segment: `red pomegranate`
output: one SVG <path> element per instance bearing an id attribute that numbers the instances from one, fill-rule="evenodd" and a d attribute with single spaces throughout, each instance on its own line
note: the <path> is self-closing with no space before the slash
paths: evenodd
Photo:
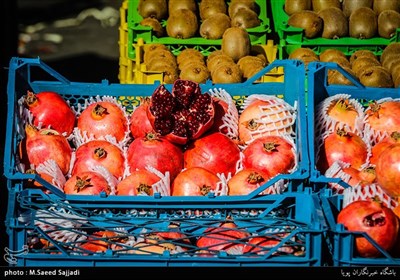
<path id="1" fill-rule="evenodd" d="M 271 178 L 279 174 L 287 174 L 295 167 L 296 157 L 293 145 L 286 139 L 280 136 L 272 136 L 264 136 L 256 139 L 247 146 L 243 152 L 244 156 L 243 165 L 245 169 L 252 169 L 256 170 L 262 174 L 267 178 Z"/>
<path id="2" fill-rule="evenodd" d="M 236 143 L 233 142 L 230 138 L 219 132 L 215 132 L 203 136 L 190 143 L 184 153 L 184 168 L 198 167 L 202 167 L 216 174 L 222 173 L 228 176 L 229 173 L 234 174 L 236 173 L 236 168 L 237 164 L 240 159 L 240 150 Z"/>
<path id="3" fill-rule="evenodd" d="M 52 159 L 57 163 L 61 170 L 64 175 L 68 173 L 70 166 L 71 158 L 72 154 L 72 150 L 66 138 L 54 130 L 48 129 L 38 129 L 30 125 L 26 125 L 25 129 L 26 135 L 26 151 L 29 163 L 33 164 L 37 167 L 38 165 L 43 163 L 47 160 Z"/>
<path id="4" fill-rule="evenodd" d="M 354 187 L 358 185 L 364 186 L 369 185 L 375 182 L 376 178 L 376 173 L 375 168 L 371 166 L 371 167 L 364 168 L 360 170 L 350 166 L 351 167 L 344 168 L 343 171 L 348 174 L 350 175 L 350 179 L 348 183 L 349 185 Z"/>
<path id="5" fill-rule="evenodd" d="M 319 158 L 317 162 L 317 167 L 320 171 L 325 172 L 334 162 L 339 160 L 345 163 L 349 163 L 353 168 L 360 169 L 363 164 L 367 161 L 368 153 L 368 148 L 366 144 L 361 137 L 354 133 L 348 132 L 344 129 L 339 129 L 334 132 L 328 135 L 324 140 L 323 144 L 319 153 Z"/>
<path id="6" fill-rule="evenodd" d="M 116 187 L 116 195 L 124 195 L 135 196 L 141 193 L 146 194 L 150 196 L 154 194 L 152 186 L 160 180 L 158 176 L 151 172 L 146 170 L 135 170 L 128 176 L 118 183 Z"/>
<path id="7" fill-rule="evenodd" d="M 375 201 L 366 201 L 358 200 L 349 204 L 340 211 L 337 218 L 337 222 L 344 225 L 347 230 L 367 233 L 382 249 L 389 251 L 395 244 L 399 229 L 398 219 L 392 210 Z M 359 236 L 355 238 L 357 251 L 361 257 L 367 257 L 371 258 L 380 256 L 381 252 L 365 238 Z"/>
<path id="8" fill-rule="evenodd" d="M 123 141 L 128 130 L 128 121 L 123 110 L 116 104 L 110 101 L 99 101 L 91 104 L 83 110 L 78 118 L 77 125 L 81 132 L 86 132 L 93 135 L 95 139 L 109 135 L 114 137 L 118 141 Z"/>
<path id="9" fill-rule="evenodd" d="M 178 252 L 178 247 L 174 242 L 163 239 L 162 237 L 156 234 L 148 234 L 143 241 L 138 242 L 133 245 L 134 249 L 130 250 L 129 251 L 130 254 L 147 255 L 153 255 L 157 254 L 161 255 L 164 254 L 164 251 L 168 251 L 173 254 Z M 185 247 L 181 247 L 182 250 L 185 250 Z"/>
<path id="10" fill-rule="evenodd" d="M 197 240 L 196 244 L 201 252 L 216 253 L 220 251 L 232 252 L 233 254 L 243 252 L 244 247 L 246 243 L 246 239 L 250 236 L 250 233 L 243 229 L 239 229 L 235 223 L 230 221 L 220 223 L 218 226 L 207 228 L 201 237 Z"/>
<path id="11" fill-rule="evenodd" d="M 273 96 L 268 100 L 264 100 L 258 99 L 254 101 L 242 111 L 239 117 L 239 137 L 242 142 L 249 143 L 254 139 L 268 135 L 278 135 L 282 133 L 290 133 L 292 130 L 292 126 L 295 116 L 283 100 L 279 101 Z"/>
<path id="12" fill-rule="evenodd" d="M 78 173 L 71 177 L 67 180 L 64 186 L 64 191 L 66 194 L 89 195 L 97 195 L 104 191 L 107 195 L 110 193 L 111 189 L 107 181 L 103 176 L 98 173 L 90 171 L 86 171 L 81 173 Z"/>
<path id="13" fill-rule="evenodd" d="M 271 237 L 261 236 L 257 236 L 249 239 L 245 246 L 243 250 L 245 254 L 251 254 L 264 255 L 268 253 L 277 246 L 279 246 L 276 250 L 272 255 L 276 255 L 280 253 L 290 253 L 290 254 L 294 253 L 294 248 L 290 246 L 286 246 L 278 245 L 280 244 L 281 240 Z"/>
<path id="14" fill-rule="evenodd" d="M 389 137 L 386 137 L 381 141 L 377 143 L 372 147 L 371 152 L 372 154 L 369 160 L 371 164 L 376 164 L 380 155 L 381 155 L 382 151 L 393 144 L 397 144 L 400 143 L 400 132 L 396 131 L 394 132 L 392 132 Z"/>
<path id="15" fill-rule="evenodd" d="M 41 122 L 43 128 L 50 128 L 55 130 L 61 134 L 65 132 L 68 136 L 71 134 L 75 125 L 76 119 L 75 114 L 72 109 L 69 105 L 59 93 L 49 91 L 41 92 L 35 94 L 29 91 L 25 97 L 25 103 L 28 109 L 33 115 L 33 125 L 38 127 Z"/>
<path id="16" fill-rule="evenodd" d="M 172 196 L 205 196 L 211 191 L 215 191 L 220 180 L 215 174 L 208 170 L 200 167 L 193 167 L 185 170 L 178 174 L 173 183 L 171 187 L 171 192 Z"/>
<path id="17" fill-rule="evenodd" d="M 143 137 L 148 133 L 153 131 L 153 128 L 147 116 L 147 112 L 150 102 L 150 98 L 146 97 L 148 98 L 142 98 L 140 104 L 133 112 L 130 117 L 130 131 L 133 138 L 138 138 Z"/>
<path id="18" fill-rule="evenodd" d="M 366 121 L 369 125 L 373 131 L 382 132 L 386 132 L 391 133 L 395 131 L 400 131 L 400 102 L 392 100 L 393 101 L 387 101 L 380 103 L 375 102 L 371 103 L 369 108 L 366 111 L 366 117 L 367 115 Z"/>
<path id="19" fill-rule="evenodd" d="M 269 178 L 257 171 L 252 169 L 243 169 L 237 173 L 227 182 L 228 188 L 228 195 L 246 195 L 252 192 L 257 189 L 263 184 L 267 182 Z"/>
<path id="20" fill-rule="evenodd" d="M 376 172 L 377 182 L 386 193 L 391 196 L 395 198 L 400 196 L 400 144 L 395 144 L 390 146 L 383 150 L 378 159 L 376 165 Z"/>
<path id="21" fill-rule="evenodd" d="M 113 246 L 115 249 L 115 242 L 121 242 L 121 241 L 116 232 L 110 231 L 104 230 L 106 231 L 100 231 L 96 232 L 89 236 L 88 240 L 81 244 L 80 247 L 81 249 L 93 252 L 94 253 L 104 252 L 108 249 L 112 249 Z"/>
<path id="22" fill-rule="evenodd" d="M 164 136 L 170 141 L 177 144 L 186 144 L 189 140 L 198 138 L 204 133 L 211 128 L 213 124 L 215 111 L 212 97 L 207 93 L 202 94 L 199 86 L 197 83 L 187 80 L 178 79 L 173 83 L 172 94 L 162 85 L 158 86 L 152 95 L 148 112 L 148 116 L 151 123 L 156 132 Z"/>
<path id="23" fill-rule="evenodd" d="M 90 171 L 90 168 L 99 165 L 104 167 L 114 176 L 118 179 L 123 177 L 125 168 L 124 164 L 125 160 L 123 153 L 121 149 L 115 145 L 105 140 L 92 140 L 78 147 L 76 151 L 76 159 L 74 163 L 72 171 L 72 175 L 86 171 Z"/>
<path id="24" fill-rule="evenodd" d="M 135 139 L 129 146 L 127 153 L 127 160 L 131 173 L 137 169 L 142 170 L 146 170 L 146 166 L 151 166 L 157 170 L 164 174 L 168 171 L 170 174 L 171 182 L 183 168 L 183 153 L 181 149 L 166 139 L 154 133 L 149 133 L 144 137 Z"/>
<path id="25" fill-rule="evenodd" d="M 209 128 L 209 132 L 220 132 L 225 135 L 229 132 L 229 131 L 224 120 L 224 115 L 225 117 L 228 112 L 229 108 L 229 104 L 225 101 L 219 98 L 215 97 L 213 97 L 214 107 L 215 108 L 214 123 L 210 129 Z M 234 103 L 232 103 L 232 109 L 234 109 L 236 114 L 236 118 L 238 114 L 236 107 Z M 236 122 L 236 126 L 238 125 Z"/>
<path id="26" fill-rule="evenodd" d="M 345 98 L 338 98 L 340 99 L 332 100 L 332 101 L 328 107 L 326 113 L 330 118 L 341 124 L 343 124 L 347 125 L 348 129 L 352 131 L 355 129 L 356 125 L 356 120 L 360 117 L 358 113 L 356 108 L 349 102 L 349 99 Z M 343 127 L 337 126 L 333 129 L 338 129 Z"/>

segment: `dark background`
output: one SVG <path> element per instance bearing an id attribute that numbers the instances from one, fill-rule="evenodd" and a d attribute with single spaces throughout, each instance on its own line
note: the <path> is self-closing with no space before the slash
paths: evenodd
<path id="1" fill-rule="evenodd" d="M 0 4 L 1 38 L 0 65 L 0 115 L 1 134 L 0 141 L 1 174 L 0 189 L 0 257 L 2 266 L 7 265 L 3 259 L 4 248 L 8 246 L 8 237 L 6 233 L 5 220 L 8 204 L 8 195 L 6 179 L 3 175 L 4 142 L 6 134 L 5 126 L 7 117 L 7 94 L 8 66 L 11 56 L 39 58 L 55 70 L 71 81 L 97 83 L 104 79 L 114 83 L 118 83 L 119 59 L 119 33 L 118 29 L 120 22 L 116 22 L 115 13 L 110 17 L 111 23 L 97 19 L 93 15 L 97 14 L 107 17 L 107 13 L 100 13 L 106 7 L 113 8 L 118 16 L 122 0 L 2 0 Z M 73 23 L 80 13 L 86 11 L 88 16 L 78 23 L 60 26 L 54 24 L 62 20 L 68 19 Z M 26 32 L 40 26 L 44 27 L 31 33 Z M 63 40 L 59 41 L 48 39 L 48 37 Z"/>

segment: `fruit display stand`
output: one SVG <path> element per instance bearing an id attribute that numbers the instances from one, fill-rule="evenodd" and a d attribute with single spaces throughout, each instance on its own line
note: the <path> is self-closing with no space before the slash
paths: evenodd
<path id="1" fill-rule="evenodd" d="M 367 39 L 360 39 L 349 37 L 334 39 L 328 39 L 320 37 L 310 39 L 304 36 L 304 29 L 290 26 L 288 24 L 289 15 L 284 11 L 285 0 L 271 0 L 272 17 L 274 25 L 274 29 L 279 38 L 279 59 L 287 58 L 293 51 L 301 47 L 311 48 L 318 55 L 325 50 L 331 48 L 340 50 L 348 56 L 349 56 L 354 52 L 360 49 L 365 49 L 370 50 L 377 55 L 380 55 L 385 47 L 392 42 L 398 42 L 399 38 L 399 28 L 393 37 L 389 39 L 378 37 Z"/>
<path id="2" fill-rule="evenodd" d="M 168 46 L 173 53 L 175 54 L 186 47 L 197 47 L 203 54 L 207 55 L 211 52 L 220 49 L 222 41 L 221 39 L 217 39 L 213 40 L 204 38 L 198 35 L 187 39 L 180 39 L 169 37 L 163 37 L 157 38 L 150 27 L 140 25 L 140 21 L 143 19 L 138 12 L 138 7 L 139 1 L 128 1 L 128 57 L 134 59 L 136 54 L 133 48 L 134 44 L 137 43 L 139 38 L 143 39 L 145 43 L 160 43 Z M 267 42 L 267 36 L 271 31 L 269 26 L 271 22 L 267 16 L 267 2 L 263 0 L 256 0 L 255 2 L 259 8 L 259 15 L 260 25 L 252 28 L 247 29 L 250 37 L 251 45 L 265 45 Z M 162 26 L 166 27 L 166 20 L 161 21 Z M 229 5 L 230 1 L 227 1 L 226 4 Z M 197 5 L 200 1 L 196 1 Z"/>

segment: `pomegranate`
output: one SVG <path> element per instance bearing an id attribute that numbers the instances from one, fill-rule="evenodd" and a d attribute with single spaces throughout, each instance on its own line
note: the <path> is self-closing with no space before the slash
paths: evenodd
<path id="1" fill-rule="evenodd" d="M 144 241 L 137 242 L 133 246 L 134 249 L 130 250 L 129 251 L 130 254 L 146 254 L 144 255 L 152 254 L 150 255 L 158 254 L 162 255 L 165 251 L 169 251 L 173 254 L 178 252 L 178 246 L 173 243 L 173 242 L 165 240 L 160 236 L 156 234 L 150 234 L 146 236 Z M 180 248 L 183 249 L 185 248 Z"/>
<path id="2" fill-rule="evenodd" d="M 28 91 L 27 95 L 24 97 L 25 103 L 28 109 L 33 115 L 33 125 L 38 127 L 41 122 L 43 128 L 50 128 L 55 130 L 61 134 L 65 133 L 69 136 L 71 134 L 75 125 L 76 119 L 75 114 L 69 104 L 65 101 L 61 95 L 55 92 L 45 91 L 47 92 L 40 92 L 36 94 L 32 92 Z"/>
<path id="3" fill-rule="evenodd" d="M 396 101 L 386 101 L 381 103 L 375 102 L 371 103 L 366 111 L 366 122 L 369 126 L 373 132 L 381 133 L 386 132 L 390 134 L 395 131 L 400 131 L 400 102 Z"/>
<path id="4" fill-rule="evenodd" d="M 271 255 L 276 255 L 280 253 L 288 253 L 292 254 L 295 251 L 293 247 L 289 246 L 283 246 L 278 244 L 282 241 L 281 240 L 270 237 L 262 236 L 257 236 L 249 239 L 245 246 L 243 250 L 245 254 L 251 254 L 264 255 L 268 253 L 272 249 L 279 245 L 280 247 Z"/>
<path id="5" fill-rule="evenodd" d="M 262 184 L 266 183 L 269 178 L 267 176 L 263 176 L 260 172 L 252 169 L 243 169 L 237 173 L 227 182 L 228 186 L 228 195 L 246 195 L 250 193 L 259 188 Z"/>
<path id="6" fill-rule="evenodd" d="M 215 191 L 220 180 L 215 174 L 208 170 L 201 167 L 193 167 L 185 170 L 178 174 L 173 183 L 171 187 L 171 196 L 205 196 L 211 191 Z"/>
<path id="7" fill-rule="evenodd" d="M 155 131 L 165 137 L 170 141 L 177 144 L 186 144 L 189 140 L 198 138 L 209 129 L 213 126 L 215 110 L 213 100 L 208 93 L 202 94 L 199 85 L 192 81 L 179 79 L 174 82 L 172 90 L 172 94 L 162 85 L 158 86 L 152 95 L 149 110 L 147 111 L 149 119 Z"/>
<path id="8" fill-rule="evenodd" d="M 145 194 L 150 196 L 153 195 L 153 190 L 152 185 L 158 182 L 161 179 L 153 173 L 149 171 L 145 170 L 137 170 L 132 172 L 132 173 L 117 184 L 116 189 L 116 195 L 124 195 L 135 196 L 141 193 Z"/>
<path id="9" fill-rule="evenodd" d="M 272 135 L 278 135 L 282 133 L 291 133 L 293 130 L 292 126 L 295 120 L 295 116 L 289 105 L 283 101 L 271 95 L 268 100 L 255 99 L 242 111 L 239 117 L 239 137 L 242 142 L 247 144 L 253 140 L 263 136 Z"/>
<path id="10" fill-rule="evenodd" d="M 40 176 L 43 179 L 51 184 L 53 184 L 53 177 L 46 173 L 40 173 L 38 172 L 34 169 L 29 169 L 24 173 L 29 174 L 36 174 Z M 28 180 L 29 184 L 27 185 L 34 187 L 38 187 L 44 190 L 45 192 L 45 189 L 42 184 L 41 185 L 38 181 L 32 180 Z"/>
<path id="11" fill-rule="evenodd" d="M 365 232 L 384 250 L 390 250 L 395 244 L 399 229 L 399 224 L 398 219 L 392 210 L 375 201 L 370 201 L 358 200 L 349 204 L 340 211 L 337 218 L 337 222 L 344 225 L 345 228 L 350 231 Z M 376 247 L 365 238 L 358 235 L 355 239 L 357 251 L 361 257 L 378 257 L 382 254 Z"/>
<path id="12" fill-rule="evenodd" d="M 335 123 L 336 121 L 336 126 L 331 129 L 336 130 L 342 128 L 344 124 L 348 127 L 345 128 L 351 131 L 355 131 L 357 124 L 357 120 L 361 117 L 358 112 L 354 105 L 350 102 L 348 98 L 337 98 L 339 99 L 332 100 L 328 107 L 326 112 L 323 112 L 329 116 Z"/>
<path id="13" fill-rule="evenodd" d="M 250 236 L 250 233 L 242 229 L 238 229 L 236 224 L 231 221 L 227 221 L 221 223 L 216 226 L 207 228 L 201 237 L 197 240 L 196 245 L 200 249 L 202 253 L 217 253 L 220 251 L 225 251 L 229 253 L 236 254 L 241 254 L 246 243 L 246 239 Z"/>
<path id="14" fill-rule="evenodd" d="M 72 150 L 66 138 L 60 134 L 56 130 L 48 129 L 38 129 L 30 125 L 26 125 L 25 129 L 26 135 L 26 151 L 29 163 L 35 165 L 36 167 L 40 164 L 44 163 L 46 160 L 53 159 L 57 164 L 64 175 L 68 173 L 70 166 L 71 158 L 72 154 Z"/>
<path id="15" fill-rule="evenodd" d="M 372 164 L 376 164 L 380 155 L 384 149 L 385 149 L 393 144 L 400 143 L 400 132 L 396 131 L 393 132 L 389 135 L 391 136 L 386 137 L 379 142 L 375 144 L 372 148 L 371 152 L 372 154 L 370 158 L 370 163 Z"/>
<path id="16" fill-rule="evenodd" d="M 240 150 L 236 143 L 233 142 L 230 138 L 219 132 L 216 132 L 202 136 L 190 143 L 184 153 L 184 168 L 198 167 L 202 167 L 216 174 L 222 173 L 228 176 L 236 173 L 236 168 L 237 164 L 240 159 Z"/>
<path id="17" fill-rule="evenodd" d="M 228 103 L 221 99 L 216 97 L 213 97 L 214 107 L 215 108 L 214 123 L 212 127 L 211 127 L 209 131 L 212 132 L 220 132 L 225 135 L 229 132 L 228 128 L 225 125 L 224 116 L 227 114 L 229 107 Z"/>
<path id="18" fill-rule="evenodd" d="M 343 171 L 351 176 L 349 181 L 348 183 L 349 185 L 354 187 L 358 185 L 364 186 L 369 185 L 375 182 L 376 178 L 376 174 L 375 167 L 369 166 L 371 167 L 364 168 L 360 170 L 350 166 L 351 167 L 344 168 Z"/>
<path id="19" fill-rule="evenodd" d="M 124 164 L 125 160 L 123 153 L 121 149 L 115 145 L 105 140 L 92 140 L 78 147 L 76 151 L 76 159 L 74 163 L 72 171 L 72 175 L 86 171 L 90 171 L 90 168 L 95 166 L 100 165 L 104 167 L 114 176 L 118 179 L 123 177 L 125 168 Z"/>
<path id="20" fill-rule="evenodd" d="M 122 141 L 125 137 L 128 130 L 128 121 L 124 111 L 116 104 L 110 101 L 100 101 L 91 104 L 83 110 L 79 117 L 78 116 L 77 126 L 81 132 L 86 132 L 90 135 L 91 133 L 95 139 L 109 135 L 114 137 L 118 141 Z"/>
<path id="21" fill-rule="evenodd" d="M 97 195 L 104 191 L 107 195 L 112 191 L 106 179 L 101 175 L 95 172 L 89 171 L 84 172 L 75 174 L 67 180 L 64 186 L 64 191 L 66 194 L 89 195 Z"/>
<path id="22" fill-rule="evenodd" d="M 112 249 L 113 246 L 115 249 L 115 242 L 120 242 L 122 241 L 120 237 L 118 237 L 117 233 L 112 231 L 98 231 L 89 236 L 87 241 L 81 244 L 80 247 L 81 249 L 89 251 L 96 253 L 100 252 L 104 252 L 108 249 Z"/>
<path id="23" fill-rule="evenodd" d="M 148 133 L 153 131 L 153 128 L 147 116 L 147 113 L 148 107 L 150 103 L 150 98 L 146 97 L 148 98 L 142 98 L 140 104 L 133 112 L 130 117 L 130 131 L 133 138 L 138 138 L 143 137 Z"/>
<path id="24" fill-rule="evenodd" d="M 145 137 L 137 138 L 130 144 L 127 153 L 127 160 L 131 172 L 135 171 L 136 169 L 145 170 L 148 165 L 153 167 L 157 170 L 164 174 L 169 171 L 171 180 L 173 180 L 183 168 L 184 163 L 182 150 L 177 146 L 170 142 L 165 138 L 153 133 L 148 133 Z"/>
<path id="25" fill-rule="evenodd" d="M 157 235 L 163 239 L 166 240 L 172 241 L 174 244 L 178 244 L 185 247 L 186 246 L 190 245 L 190 240 L 189 240 L 187 235 L 181 231 L 178 224 L 172 223 L 170 223 L 167 231 L 161 231 L 157 232 Z"/>
<path id="26" fill-rule="evenodd" d="M 390 146 L 383 150 L 378 159 L 376 165 L 376 172 L 377 182 L 386 193 L 392 197 L 396 197 L 400 196 L 400 144 L 395 144 Z"/>
<path id="27" fill-rule="evenodd" d="M 243 164 L 244 169 L 254 169 L 262 174 L 267 178 L 271 178 L 279 174 L 288 174 L 295 167 L 296 161 L 296 157 L 293 145 L 283 137 L 271 135 L 272 136 L 264 136 L 256 139 L 247 146 L 243 152 L 244 155 Z"/>
<path id="28" fill-rule="evenodd" d="M 327 136 L 324 140 L 321 148 L 319 152 L 319 157 L 317 163 L 317 167 L 320 171 L 325 172 L 334 162 L 339 160 L 343 162 L 348 163 L 353 167 L 359 170 L 363 164 L 367 161 L 368 153 L 368 148 L 366 144 L 361 137 L 354 133 L 348 132 L 344 129 L 339 129 Z"/>

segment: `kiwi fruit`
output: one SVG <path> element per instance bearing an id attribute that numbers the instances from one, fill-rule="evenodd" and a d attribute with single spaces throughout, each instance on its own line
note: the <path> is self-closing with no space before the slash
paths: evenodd
<path id="1" fill-rule="evenodd" d="M 240 8 L 234 15 L 231 19 L 231 26 L 236 27 L 241 27 L 246 29 L 255 27 L 260 25 L 261 22 L 256 12 L 248 8 Z"/>
<path id="2" fill-rule="evenodd" d="M 341 57 L 345 59 L 347 59 L 346 55 L 341 51 L 337 49 L 327 49 L 322 52 L 321 52 L 319 56 L 319 60 L 322 62 L 327 62 L 334 61 L 337 57 Z"/>
<path id="3" fill-rule="evenodd" d="M 211 74 L 212 74 L 219 64 L 228 63 L 235 63 L 231 57 L 227 55 L 222 53 L 223 54 L 216 55 L 208 59 L 207 60 L 207 66 Z"/>
<path id="4" fill-rule="evenodd" d="M 342 5 L 342 9 L 346 17 L 349 17 L 353 11 L 358 9 L 359 8 L 364 7 L 373 8 L 373 1 L 375 0 L 343 0 Z"/>
<path id="5" fill-rule="evenodd" d="M 388 58 L 394 53 L 400 53 L 400 42 L 393 42 L 395 43 L 391 43 L 387 46 L 385 48 L 382 52 L 380 59 L 380 61 L 382 64 L 386 61 L 384 60 Z"/>
<path id="6" fill-rule="evenodd" d="M 169 0 L 168 3 L 168 12 L 169 14 L 173 14 L 176 10 L 183 9 L 187 9 L 193 11 L 191 12 L 197 13 L 197 5 L 195 0 Z"/>
<path id="7" fill-rule="evenodd" d="M 318 16 L 318 14 L 312 11 L 308 11 L 304 10 L 306 11 L 297 12 L 291 15 L 288 20 L 288 25 L 304 29 L 304 34 L 306 38 L 314 38 L 318 36 L 319 36 L 322 31 L 323 27 L 323 22 L 322 18 Z"/>
<path id="8" fill-rule="evenodd" d="M 328 72 L 328 84 L 333 85 L 353 85 L 353 83 L 340 72 L 336 70 L 332 70 Z M 358 79 L 354 73 L 351 69 L 346 67 L 342 67 L 345 71 L 352 75 L 357 81 Z"/>
<path id="9" fill-rule="evenodd" d="M 228 55 L 236 62 L 241 58 L 245 56 L 250 54 L 251 46 L 250 38 L 248 33 L 245 28 L 237 27 L 231 27 L 226 29 L 224 33 L 222 38 L 221 49 L 224 53 Z"/>
<path id="10" fill-rule="evenodd" d="M 253 69 L 255 69 L 259 70 L 257 72 L 264 68 L 266 64 L 262 59 L 256 56 L 252 56 L 251 55 L 243 57 L 237 62 L 237 63 L 243 75 L 243 78 L 248 78 L 252 76 L 257 71 Z"/>
<path id="11" fill-rule="evenodd" d="M 145 26 L 151 27 L 154 35 L 159 38 L 164 36 L 165 35 L 165 31 L 159 20 L 158 20 L 155 18 L 148 17 L 140 21 L 140 25 Z"/>
<path id="12" fill-rule="evenodd" d="M 381 65 L 376 59 L 369 57 L 364 56 L 366 57 L 361 57 L 353 61 L 351 68 L 358 78 L 364 70 L 365 69 L 370 66 L 381 66 Z"/>
<path id="13" fill-rule="evenodd" d="M 289 16 L 297 12 L 299 12 L 305 10 L 311 10 L 312 8 L 312 1 L 310 0 L 287 0 L 285 1 L 284 10 Z"/>
<path id="14" fill-rule="evenodd" d="M 208 39 L 221 39 L 225 30 L 231 27 L 231 20 L 229 16 L 223 13 L 217 13 L 210 16 L 201 23 L 199 32 L 200 32 L 201 37 Z"/>
<path id="15" fill-rule="evenodd" d="M 350 37 L 361 39 L 366 39 L 374 37 L 377 33 L 377 16 L 375 12 L 370 8 L 365 7 L 361 7 L 351 13 L 349 20 L 349 33 Z"/>
<path id="16" fill-rule="evenodd" d="M 213 57 L 220 55 L 224 54 L 223 53 L 222 50 L 216 50 L 212 52 L 207 56 L 206 63 L 208 66 L 209 61 L 213 59 Z"/>
<path id="17" fill-rule="evenodd" d="M 139 15 L 143 17 L 141 18 L 146 18 L 150 17 L 155 18 L 158 20 L 161 20 L 166 18 L 168 14 L 168 8 L 167 1 L 165 0 L 139 0 L 138 6 L 137 8 Z"/>
<path id="18" fill-rule="evenodd" d="M 334 7 L 341 9 L 341 0 L 312 0 L 312 3 L 313 11 L 317 13 L 327 8 Z"/>
<path id="19" fill-rule="evenodd" d="M 386 10 L 393 10 L 399 12 L 400 12 L 400 0 L 374 0 L 373 5 L 373 9 L 376 13 L 378 15 L 382 12 Z"/>
<path id="20" fill-rule="evenodd" d="M 321 37 L 329 39 L 336 39 L 348 36 L 348 21 L 342 10 L 338 8 L 334 7 L 330 7 L 319 11 L 318 16 L 322 18 L 323 22 L 323 28 Z"/>
<path id="21" fill-rule="evenodd" d="M 306 58 L 310 58 L 316 61 L 320 60 L 319 59 L 318 55 L 312 50 L 309 48 L 299 48 L 295 50 L 289 55 L 289 59 L 300 60 L 302 60 Z"/>
<path id="22" fill-rule="evenodd" d="M 388 70 L 390 72 L 392 72 L 392 70 L 395 65 L 400 63 L 400 53 L 396 54 L 392 54 L 394 55 L 389 58 L 391 59 L 386 59 L 385 62 L 381 65 Z"/>
<path id="23" fill-rule="evenodd" d="M 228 13 L 229 17 L 233 18 L 237 11 L 242 8 L 247 8 L 253 11 L 257 14 L 259 13 L 259 8 L 255 2 L 255 0 L 236 0 L 232 1 L 231 1 L 228 8 Z"/>
<path id="24" fill-rule="evenodd" d="M 167 22 L 166 30 L 169 37 L 180 39 L 185 39 L 194 37 L 197 32 L 198 28 L 198 22 L 197 17 L 191 10 L 185 9 L 180 9 L 169 15 Z"/>
<path id="25" fill-rule="evenodd" d="M 400 62 L 397 63 L 392 65 L 392 66 L 389 72 L 391 73 L 392 79 L 394 82 L 400 74 Z"/>
<path id="26" fill-rule="evenodd" d="M 176 58 L 177 59 L 177 63 L 180 68 L 185 64 L 189 62 L 196 61 L 202 62 L 205 63 L 205 58 L 203 54 L 200 51 L 193 48 L 186 48 L 180 52 Z"/>
<path id="27" fill-rule="evenodd" d="M 211 75 L 212 79 L 212 82 L 216 84 L 235 83 L 241 83 L 242 81 L 242 74 L 238 65 L 234 63 L 228 63 L 223 63 L 217 66 L 217 68 L 213 71 Z"/>
<path id="28" fill-rule="evenodd" d="M 159 63 L 159 64 L 152 66 L 154 67 L 148 68 L 148 71 L 162 72 L 163 74 L 163 82 L 169 84 L 175 83 L 174 82 L 175 80 L 179 78 L 178 71 L 179 70 L 175 67 L 166 63 Z"/>
<path id="29" fill-rule="evenodd" d="M 397 88 L 400 86 L 400 75 L 398 76 L 394 79 L 394 87 Z"/>
<path id="30" fill-rule="evenodd" d="M 363 72 L 360 74 L 359 79 L 361 83 L 365 86 L 369 87 L 388 88 L 389 88 L 393 87 L 393 83 L 391 75 L 384 67 L 380 66 L 370 66 L 366 68 L 365 68 Z"/>
<path id="31" fill-rule="evenodd" d="M 202 0 L 199 4 L 199 13 L 200 17 L 203 21 L 210 16 L 217 13 L 222 13 L 227 14 L 227 6 L 225 2 L 225 0 Z"/>
<path id="32" fill-rule="evenodd" d="M 374 53 L 370 50 L 366 50 L 363 49 L 355 51 L 352 55 L 351 55 L 349 60 L 351 64 L 357 59 L 363 57 L 368 57 L 372 58 L 376 60 L 378 60 L 378 59 Z"/>
<path id="33" fill-rule="evenodd" d="M 400 13 L 394 10 L 385 10 L 380 13 L 378 17 L 378 35 L 384 38 L 388 38 L 388 39 L 392 37 L 396 34 L 396 29 L 400 27 Z"/>
<path id="34" fill-rule="evenodd" d="M 326 62 L 332 62 L 336 63 L 342 67 L 345 68 L 351 68 L 351 65 L 349 61 L 346 57 L 338 56 L 333 56 L 335 57 L 331 57 L 329 61 Z"/>
<path id="35" fill-rule="evenodd" d="M 205 65 L 205 64 L 194 62 L 186 64 L 185 65 L 181 70 L 180 75 L 181 80 L 182 79 L 189 80 L 199 83 L 205 83 L 210 77 L 210 73 L 208 69 Z"/>
<path id="36" fill-rule="evenodd" d="M 158 43 L 154 43 L 150 44 L 145 44 L 143 48 L 144 53 L 143 57 L 143 61 L 146 65 L 150 59 L 151 58 L 153 53 L 158 50 L 164 50 L 169 51 L 168 47 L 166 45 Z"/>
<path id="37" fill-rule="evenodd" d="M 176 57 L 173 55 L 171 51 L 167 50 L 160 49 L 153 52 L 146 63 L 148 66 L 155 62 L 159 60 L 168 60 L 172 66 L 177 67 Z"/>

